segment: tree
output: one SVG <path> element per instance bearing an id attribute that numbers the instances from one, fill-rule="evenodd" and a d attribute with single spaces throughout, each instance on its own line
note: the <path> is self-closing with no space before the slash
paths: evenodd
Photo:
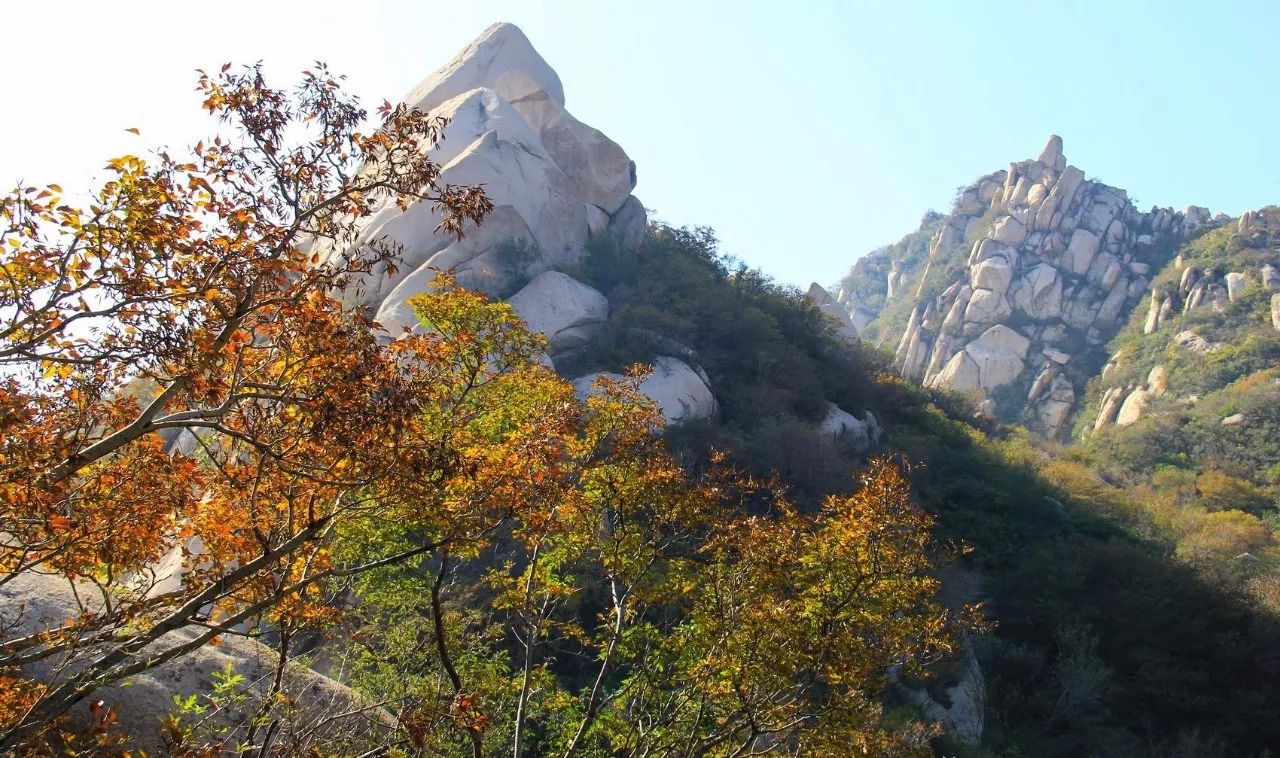
<path id="1" fill-rule="evenodd" d="M 576 485 L 565 490 L 565 500 L 537 522 L 513 521 L 509 539 L 497 538 L 483 549 L 487 612 L 477 610 L 475 584 L 447 579 L 444 564 L 427 560 L 417 574 L 435 579 L 429 595 L 407 565 L 364 576 L 360 586 L 363 650 L 350 663 L 367 690 L 388 693 L 407 727 L 404 741 L 428 755 L 455 752 L 473 737 L 468 730 L 481 722 L 487 753 L 515 755 L 723 755 L 766 754 L 847 755 L 852 749 L 875 754 L 926 754 L 931 730 L 916 722 L 890 728 L 880 714 L 880 698 L 896 674 L 914 671 L 954 648 L 957 631 L 976 627 L 972 612 L 948 613 L 936 601 L 937 582 L 928 553 L 930 518 L 910 503 L 909 483 L 895 464 L 879 458 L 859 477 L 862 487 L 852 495 L 830 498 L 821 513 L 806 515 L 781 497 L 773 482 L 750 482 L 723 468 L 690 482 L 646 427 L 650 422 L 634 394 L 634 380 L 606 384 L 579 416 L 581 450 L 595 449 L 605 429 L 613 439 L 606 456 L 567 457 Z M 746 516 L 742 501 L 770 503 L 769 515 Z M 459 718 L 452 704 L 464 692 L 471 719 Z M 458 576 L 475 575 L 465 560 L 454 566 Z M 407 668 L 418 674 L 410 681 L 400 673 Z"/>
<path id="2" fill-rule="evenodd" d="M 1195 486 L 1205 507 L 1210 511 L 1239 510 L 1257 514 L 1270 507 L 1273 502 L 1271 497 L 1263 490 L 1250 482 L 1216 470 L 1206 470 L 1196 480 Z"/>
<path id="3" fill-rule="evenodd" d="M 257 622 L 310 623 L 329 612 L 319 582 L 367 568 L 335 564 L 326 552 L 327 537 L 349 520 L 396 518 L 420 525 L 434 540 L 404 549 L 406 556 L 448 543 L 484 527 L 470 500 L 450 508 L 425 508 L 424 503 L 454 502 L 461 481 L 495 488 L 527 472 L 517 468 L 482 483 L 470 457 L 450 444 L 450 418 L 424 429 L 424 408 L 463 412 L 440 402 L 489 370 L 484 358 L 530 336 L 493 331 L 488 344 L 471 336 L 428 334 L 385 343 L 364 313 L 340 306 L 365 278 L 393 269 L 400 250 L 377 239 L 355 246 L 361 220 L 387 204 L 429 203 L 440 211 L 442 231 L 460 234 L 492 208 L 480 188 L 448 186 L 425 150 L 439 139 L 442 122 L 402 106 L 382 106 L 383 126 L 369 134 L 358 130 L 367 115 L 319 63 L 292 93 L 268 86 L 258 66 L 199 75 L 205 108 L 234 132 L 196 145 L 190 158 L 125 156 L 108 162 L 109 179 L 83 207 L 63 200 L 61 187 L 19 187 L 0 202 L 0 427 L 0 587 L 43 572 L 64 578 L 77 610 L 62 628 L 24 633 L 20 607 L 0 614 L 0 675 L 6 679 L 0 745 L 11 749 L 94 690 Z M 174 587 L 151 569 L 169 551 L 180 551 L 185 571 Z M 22 667 L 57 660 L 55 673 L 41 685 L 21 677 Z M 203 630 L 188 641 L 168 643 L 167 632 L 194 625 Z M 473 307 L 473 297 L 458 293 L 456 308 Z M 371 565 L 402 559 L 405 555 L 376 555 Z M 178 436 L 191 454 L 170 454 Z M 513 315 L 487 315 L 514 324 Z"/>

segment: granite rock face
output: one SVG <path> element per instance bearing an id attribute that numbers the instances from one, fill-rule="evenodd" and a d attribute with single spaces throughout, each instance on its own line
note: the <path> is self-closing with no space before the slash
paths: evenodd
<path id="1" fill-rule="evenodd" d="M 673 424 L 684 420 L 712 418 L 716 413 L 718 406 L 704 375 L 679 359 L 668 356 L 657 356 L 653 362 L 653 372 L 639 384 L 639 390 L 653 400 L 659 407 L 666 423 Z M 620 374 L 608 373 L 595 373 L 579 377 L 572 381 L 579 397 L 584 399 L 593 393 L 596 379 L 603 376 L 617 381 L 623 378 Z"/>
<path id="2" fill-rule="evenodd" d="M 438 270 L 453 269 L 462 285 L 498 295 L 560 264 L 576 262 L 588 237 L 610 232 L 625 246 L 639 245 L 646 223 L 644 208 L 631 193 L 636 184 L 636 168 L 623 149 L 598 130 L 576 119 L 565 107 L 565 93 L 559 77 L 515 25 L 502 23 L 490 27 L 448 64 L 432 74 L 407 95 L 403 102 L 449 120 L 439 145 L 424 148 L 441 167 L 441 184 L 482 185 L 496 208 L 487 220 L 460 239 L 436 231 L 440 215 L 423 202 L 402 210 L 389 202 L 366 221 L 360 241 L 381 239 L 402 245 L 405 256 L 394 275 L 376 271 L 362 282 L 355 296 L 392 335 L 417 323 L 404 302 L 427 287 Z M 525 254 L 512 255 L 513 246 Z"/>
<path id="3" fill-rule="evenodd" d="M 1067 162 L 1060 137 L 1050 137 L 1039 158 L 1010 164 L 1008 168 L 982 177 L 960 191 L 955 207 L 937 226 L 911 295 L 900 265 L 890 270 L 888 299 L 914 297 L 906 327 L 898 337 L 894 360 L 903 375 L 933 388 L 970 394 L 985 407 L 1013 408 L 1018 417 L 1046 436 L 1061 437 L 1089 378 L 1071 364 L 1085 353 L 1108 342 L 1150 290 L 1149 273 L 1161 267 L 1174 247 L 1210 222 L 1208 211 L 1194 206 L 1180 213 L 1165 207 L 1140 212 L 1124 191 L 1087 178 L 1082 170 Z M 1201 300 L 1225 303 L 1244 290 L 1242 280 L 1231 280 L 1212 291 L 1206 283 Z M 1152 294 L 1148 320 L 1153 330 L 1174 308 L 1163 294 Z M 954 270 L 955 260 L 963 264 L 961 273 L 932 293 L 925 291 L 932 270 Z M 1016 391 L 1025 401 L 987 403 Z M 842 303 L 851 313 L 856 304 Z"/>

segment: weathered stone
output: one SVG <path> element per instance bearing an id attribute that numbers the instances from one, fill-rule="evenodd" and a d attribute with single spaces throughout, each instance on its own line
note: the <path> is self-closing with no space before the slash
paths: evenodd
<path id="1" fill-rule="evenodd" d="M 1280 270 L 1268 263 L 1263 265 L 1260 269 L 1260 277 L 1264 286 L 1268 291 L 1273 292 L 1280 291 Z"/>
<path id="2" fill-rule="evenodd" d="M 1124 281 L 1116 281 L 1096 312 L 1094 320 L 1094 328 L 1102 329 L 1110 331 L 1118 322 L 1119 316 L 1127 299 L 1127 287 Z"/>
<path id="3" fill-rule="evenodd" d="M 1063 141 L 1061 137 L 1057 135 L 1051 135 L 1048 139 L 1045 146 L 1037 159 L 1037 161 L 1056 171 L 1060 171 L 1064 169 L 1066 165 L 1066 161 L 1063 151 Z"/>
<path id="4" fill-rule="evenodd" d="M 1175 335 L 1173 339 L 1174 343 L 1180 347 L 1198 353 L 1207 353 L 1215 349 L 1219 346 L 1210 342 L 1202 336 L 1190 330 L 1186 330 Z M 1273 307 L 1277 301 L 1273 298 Z"/>
<path id="5" fill-rule="evenodd" d="M 1245 288 L 1245 277 L 1243 273 L 1235 272 L 1229 272 L 1224 277 L 1229 300 L 1233 302 L 1239 298 L 1243 293 Z"/>
<path id="6" fill-rule="evenodd" d="M 1119 387 L 1112 387 L 1105 391 L 1101 400 L 1099 414 L 1094 424 L 1094 430 L 1099 431 L 1114 423 L 1125 396 L 1123 388 Z"/>
<path id="7" fill-rule="evenodd" d="M 964 285 L 958 292 L 942 324 L 942 331 L 953 332 L 959 329 L 963 322 L 965 312 L 973 291 L 968 285 Z"/>
<path id="8" fill-rule="evenodd" d="M 574 194 L 586 202 L 600 207 L 609 213 L 617 212 L 628 198 L 636 183 L 635 165 L 618 145 L 598 130 L 579 121 L 566 111 L 564 111 L 542 130 L 541 137 L 546 150 L 557 165 L 575 185 Z"/>
<path id="9" fill-rule="evenodd" d="M 1029 186 L 1025 193 L 1025 200 L 1028 206 L 1034 207 L 1040 204 L 1048 194 L 1049 191 L 1044 184 L 1037 183 Z"/>
<path id="10" fill-rule="evenodd" d="M 647 225 L 647 215 L 643 205 L 634 195 L 629 197 L 620 209 L 610 217 L 609 230 L 613 237 L 624 250 L 633 250 L 639 247 L 644 241 Z"/>
<path id="11" fill-rule="evenodd" d="M 1060 316 L 1062 307 L 1062 283 L 1056 268 L 1043 263 L 1033 267 L 1024 274 L 1011 294 L 1013 305 L 1033 319 L 1052 319 Z"/>
<path id="12" fill-rule="evenodd" d="M 1009 206 L 1017 206 L 1028 202 L 1028 192 L 1039 185 L 1033 185 L 1032 181 L 1026 176 L 1022 176 L 1017 179 L 1015 184 L 1009 192 L 1006 201 Z"/>
<path id="13" fill-rule="evenodd" d="M 599 207 L 593 204 L 587 203 L 584 208 L 586 215 L 589 237 L 595 237 L 607 232 L 610 219 L 609 214 Z"/>
<path id="14" fill-rule="evenodd" d="M 1006 318 L 1012 314 L 1012 309 L 1005 295 L 988 289 L 975 289 L 965 310 L 964 321 L 981 324 L 990 324 L 998 322 Z"/>
<path id="15" fill-rule="evenodd" d="M 977 364 L 970 358 L 966 351 L 961 350 L 953 356 L 935 378 L 931 386 L 938 389 L 943 389 L 961 393 L 977 390 L 980 385 L 980 376 Z"/>
<path id="16" fill-rule="evenodd" d="M 513 275 L 523 275 L 524 271 L 512 271 L 509 264 L 499 259 L 499 253 L 503 245 L 524 245 L 536 248 L 537 243 L 518 210 L 509 205 L 498 205 L 480 226 L 469 226 L 464 237 L 453 241 L 425 256 L 408 247 L 401 263 L 407 273 L 371 278 L 361 294 L 365 302 L 376 304 L 375 319 L 391 336 L 398 336 L 405 328 L 417 328 L 419 323 L 412 309 L 405 304 L 409 298 L 428 289 L 439 270 L 454 269 L 463 285 L 493 294 Z M 417 234 L 399 225 L 387 233 L 392 239 L 417 238 Z"/>
<path id="17" fill-rule="evenodd" d="M 1047 393 L 1051 382 L 1057 374 L 1057 367 L 1050 366 L 1042 370 L 1035 378 L 1032 382 L 1028 391 L 1027 400 L 1030 402 L 1037 400 L 1040 396 Z"/>
<path id="18" fill-rule="evenodd" d="M 864 452 L 870 447 L 871 439 L 867 426 L 853 415 L 832 404 L 819 427 L 819 433 L 826 441 L 844 443 L 858 453 Z"/>
<path id="19" fill-rule="evenodd" d="M 1013 268 L 1004 257 L 992 257 L 983 261 L 970 270 L 970 284 L 975 290 L 984 289 L 1000 293 L 1007 291 L 1013 275 Z"/>
<path id="20" fill-rule="evenodd" d="M 1060 365 L 1066 365 L 1071 359 L 1071 355 L 1061 350 L 1050 347 L 1044 347 L 1041 352 L 1050 360 Z"/>
<path id="21" fill-rule="evenodd" d="M 684 420 L 709 418 L 717 412 L 717 404 L 706 382 L 699 373 L 681 360 L 668 356 L 656 356 L 652 362 L 653 372 L 639 384 L 639 391 L 654 401 L 668 424 L 674 424 Z M 621 375 L 610 373 L 595 373 L 573 379 L 574 388 L 579 397 L 584 399 L 595 392 L 594 385 L 596 379 L 602 376 L 615 380 L 623 379 Z"/>
<path id="22" fill-rule="evenodd" d="M 1246 417 L 1243 413 L 1237 413 L 1226 417 L 1221 420 L 1221 425 L 1226 426 L 1236 426 L 1244 424 Z"/>
<path id="23" fill-rule="evenodd" d="M 547 335 L 549 352 L 554 353 L 572 346 L 586 336 L 581 328 L 603 323 L 608 318 L 609 306 L 607 298 L 600 292 L 558 271 L 546 271 L 536 277 L 509 299 L 510 306 L 528 325 L 531 331 Z"/>
<path id="24" fill-rule="evenodd" d="M 1179 290 L 1184 294 L 1189 293 L 1192 288 L 1198 283 L 1201 275 L 1199 268 L 1191 266 L 1184 269 L 1180 279 Z"/>
<path id="25" fill-rule="evenodd" d="M 1136 388 L 1124 400 L 1115 419 L 1115 426 L 1120 427 L 1131 425 L 1140 419 L 1147 406 L 1149 394 L 1145 389 Z"/>
<path id="26" fill-rule="evenodd" d="M 1055 214 L 1068 206 L 1084 179 L 1084 173 L 1074 166 L 1067 166 L 1062 172 L 1054 186 L 1036 212 L 1035 220 L 1032 228 L 1044 230 L 1053 228 L 1053 221 Z"/>
<path id="27" fill-rule="evenodd" d="M 1008 351 L 1016 355 L 1020 359 L 1025 359 L 1030 345 L 1030 340 L 1010 327 L 1003 325 L 996 325 L 985 331 L 976 343 L 980 343 L 984 346 L 993 349 Z"/>
<path id="28" fill-rule="evenodd" d="M 908 322 L 895 353 L 895 361 L 901 366 L 912 343 L 917 337 L 920 326 L 921 317 L 920 310 L 917 306 L 912 312 L 908 319 Z"/>
<path id="29" fill-rule="evenodd" d="M 1096 256 L 1087 274 L 1087 279 L 1101 290 L 1110 291 L 1122 273 L 1124 268 L 1122 262 L 1112 254 L 1104 252 Z"/>
<path id="30" fill-rule="evenodd" d="M 977 339 L 967 345 L 964 350 L 978 370 L 980 388 L 989 391 L 1009 383 L 1018 377 L 1026 367 L 1024 362 L 1030 342 L 1026 337 L 1004 325 L 996 325 L 985 332 Z"/>
<path id="31" fill-rule="evenodd" d="M 833 322 L 838 334 L 848 342 L 857 343 L 859 339 L 859 332 L 852 320 L 848 311 L 822 287 L 817 282 L 813 282 L 807 292 L 808 299 L 816 305 L 823 314 Z"/>
<path id="32" fill-rule="evenodd" d="M 1027 237 L 1027 229 L 1021 222 L 1010 216 L 1003 216 L 994 226 L 991 237 L 998 242 L 1015 247 L 1021 244 Z"/>
<path id="33" fill-rule="evenodd" d="M 1152 292 L 1150 303 L 1143 329 L 1143 333 L 1148 335 L 1153 333 L 1157 330 L 1159 323 L 1160 310 L 1163 304 L 1163 301 L 1158 292 Z"/>
<path id="34" fill-rule="evenodd" d="M 1270 302 L 1271 318 L 1273 326 L 1276 330 L 1280 331 L 1280 293 L 1276 293 L 1272 295 Z"/>
<path id="35" fill-rule="evenodd" d="M 905 275 L 903 271 L 904 262 L 900 260 L 894 260 L 891 264 L 890 268 L 887 274 L 886 284 L 887 290 L 886 299 L 892 299 L 896 295 Z"/>
<path id="36" fill-rule="evenodd" d="M 1073 402 L 1062 400 L 1056 400 L 1051 398 L 1043 401 L 1037 406 L 1036 414 L 1042 430 L 1048 437 L 1056 437 L 1060 434 L 1073 406 Z"/>
<path id="37" fill-rule="evenodd" d="M 1083 275 L 1088 271 L 1099 248 L 1100 239 L 1097 235 L 1084 229 L 1076 229 L 1072 234 L 1062 261 L 1063 266 L 1073 273 Z"/>
<path id="38" fill-rule="evenodd" d="M 536 51 L 520 29 L 511 23 L 497 23 L 487 29 L 448 64 L 429 76 L 404 98 L 404 102 L 423 111 L 430 111 L 440 104 L 458 95 L 480 87 L 495 88 L 503 75 L 514 71 L 530 78 L 560 107 L 564 106 L 563 87 L 557 74 Z"/>

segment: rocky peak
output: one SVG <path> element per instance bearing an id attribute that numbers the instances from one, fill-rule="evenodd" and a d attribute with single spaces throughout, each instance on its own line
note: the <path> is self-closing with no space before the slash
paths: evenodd
<path id="1" fill-rule="evenodd" d="M 642 243 L 647 221 L 644 207 L 632 193 L 637 181 L 636 166 L 618 144 L 568 112 L 562 81 L 516 25 L 501 23 L 491 26 L 443 67 L 428 76 L 403 99 L 405 103 L 447 120 L 440 145 L 424 147 L 441 167 L 440 184 L 483 185 L 495 208 L 481 226 L 467 229 L 463 240 L 437 231 L 440 219 L 425 202 L 402 210 L 390 201 L 364 225 L 362 241 L 380 238 L 402 245 L 404 253 L 397 272 L 376 271 L 360 283 L 356 298 L 391 335 L 418 325 L 406 302 L 427 288 L 438 271 L 452 269 L 461 285 L 507 299 L 532 330 L 546 334 L 551 366 L 589 341 L 609 318 L 609 302 L 603 294 L 554 268 L 578 260 L 589 237 L 608 233 L 626 249 Z M 706 376 L 674 356 L 656 356 L 654 373 L 640 388 L 659 403 L 668 421 L 709 416 L 717 409 Z M 581 391 L 588 392 L 593 374 L 575 382 Z"/>
<path id="2" fill-rule="evenodd" d="M 1208 210 L 1193 207 L 1179 213 L 1165 207 L 1139 212 L 1123 190 L 1088 179 L 1082 170 L 1066 161 L 1062 137 L 1051 135 L 1037 159 L 1011 163 L 1007 169 L 987 174 L 961 190 L 951 213 L 944 217 L 930 241 L 927 257 L 913 276 L 906 276 L 901 265 L 890 265 L 887 299 L 910 298 L 911 311 L 894 357 L 903 375 L 933 388 L 973 394 L 987 414 L 1021 421 L 1049 436 L 1059 437 L 1089 377 L 1091 353 L 1110 339 L 1149 287 L 1149 272 L 1163 264 L 1176 244 L 1210 222 Z"/>
<path id="3" fill-rule="evenodd" d="M 461 285 L 506 297 L 538 274 L 560 264 L 577 260 L 590 236 L 610 232 L 625 245 L 638 245 L 646 223 L 644 208 L 631 192 L 636 183 L 636 168 L 620 146 L 566 110 L 562 81 L 518 27 L 505 22 L 491 26 L 447 64 L 427 77 L 404 98 L 404 102 L 448 120 L 439 146 L 423 146 L 442 167 L 441 184 L 482 185 L 496 207 L 486 221 L 460 239 L 436 231 L 440 219 L 426 202 L 402 210 L 389 201 L 362 229 L 362 239 L 383 238 L 401 245 L 405 253 L 396 273 L 376 272 L 361 283 L 358 299 L 391 334 L 416 323 L 404 303 L 427 286 L 438 270 L 455 269 Z"/>

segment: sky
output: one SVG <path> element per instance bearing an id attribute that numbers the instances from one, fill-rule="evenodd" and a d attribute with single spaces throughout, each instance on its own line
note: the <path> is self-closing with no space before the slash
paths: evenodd
<path id="1" fill-rule="evenodd" d="M 108 157 L 163 145 L 181 149 L 216 131 L 194 94 L 195 68 L 262 60 L 275 81 L 284 82 L 317 58 L 342 74 L 370 106 L 401 97 L 494 21 L 514 21 L 560 75 L 570 111 L 620 143 L 639 167 L 636 195 L 665 222 L 715 227 L 724 250 L 788 284 L 834 283 L 859 256 L 914 229 L 926 209 L 946 210 L 956 189 L 978 176 L 1038 154 L 1049 133 L 1063 136 L 1067 158 L 1091 177 L 1127 189 L 1140 207 L 1201 205 L 1232 215 L 1280 200 L 1280 151 L 1275 149 L 1280 100 L 1273 95 L 1280 68 L 1280 2 L 1111 1 L 853 1 L 551 0 L 337 1 L 220 0 L 216 2 L 64 2 L 11 4 L 1 12 L 7 62 L 0 84 L 0 184 L 50 182 L 85 190 Z"/>

